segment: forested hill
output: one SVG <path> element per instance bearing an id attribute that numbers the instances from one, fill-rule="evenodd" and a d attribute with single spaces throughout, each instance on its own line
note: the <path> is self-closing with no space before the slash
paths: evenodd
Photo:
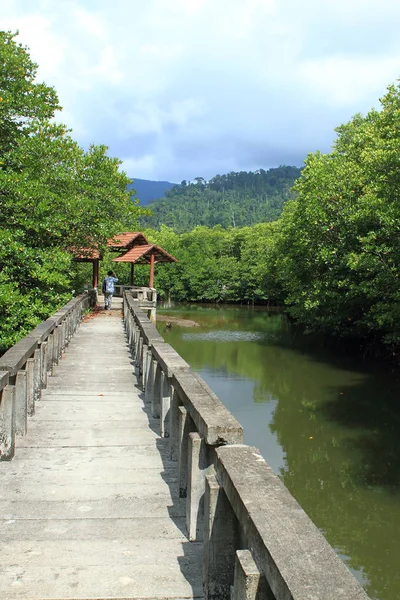
<path id="1" fill-rule="evenodd" d="M 165 198 L 157 200 L 149 205 L 154 215 L 141 218 L 141 227 L 158 228 L 163 224 L 170 227 L 178 233 L 189 231 L 198 225 L 203 225 L 211 227 L 219 224 L 226 228 L 230 226 L 239 227 L 274 220 L 280 216 L 284 203 L 293 196 L 291 188 L 301 171 L 298 167 L 288 166 L 282 166 L 265 170 L 261 169 L 255 172 L 232 172 L 225 175 L 217 175 L 207 182 L 199 176 L 191 184 L 185 181 L 173 187 L 165 194 Z"/>
<path id="2" fill-rule="evenodd" d="M 163 196 L 166 192 L 172 188 L 175 184 L 170 182 L 164 181 L 153 181 L 134 178 L 133 180 L 133 184 L 129 185 L 128 188 L 133 188 L 136 192 L 136 196 L 140 201 L 140 206 L 146 206 L 150 202 L 155 200 Z"/>

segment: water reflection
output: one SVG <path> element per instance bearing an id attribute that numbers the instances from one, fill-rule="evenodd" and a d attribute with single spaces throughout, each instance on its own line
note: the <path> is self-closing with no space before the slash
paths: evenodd
<path id="1" fill-rule="evenodd" d="M 200 328 L 185 329 L 174 326 L 166 332 L 163 322 L 158 327 L 167 340 L 205 379 L 244 427 L 246 443 L 259 447 L 264 456 L 348 565 L 364 583 L 371 598 L 394 600 L 400 598 L 400 586 L 398 541 L 400 532 L 400 412 L 399 408 L 400 386 L 397 376 L 384 368 L 365 364 L 336 352 L 328 352 L 312 339 L 301 336 L 282 315 L 237 308 L 190 307 L 182 309 L 168 310 L 168 314 L 198 321 Z"/>

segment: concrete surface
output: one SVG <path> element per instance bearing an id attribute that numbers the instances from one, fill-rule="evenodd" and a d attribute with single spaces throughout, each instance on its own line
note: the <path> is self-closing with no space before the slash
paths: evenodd
<path id="1" fill-rule="evenodd" d="M 176 476 L 169 459 L 168 441 L 157 434 L 159 423 L 148 414 L 135 378 L 123 331 L 119 299 L 113 298 L 113 310 L 85 320 L 73 338 L 36 406 L 36 414 L 30 419 L 27 437 L 17 437 L 17 453 L 12 462 L 0 463 L 0 600 L 46 600 L 195 598 L 202 597 L 202 544 L 189 542 L 185 533 L 185 503 L 176 493 Z"/>

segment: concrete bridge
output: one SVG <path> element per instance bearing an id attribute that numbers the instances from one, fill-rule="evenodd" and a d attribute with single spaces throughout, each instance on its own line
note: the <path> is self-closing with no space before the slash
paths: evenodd
<path id="1" fill-rule="evenodd" d="M 366 600 L 365 592 L 255 448 L 242 445 L 242 428 L 201 378 L 160 336 L 137 299 L 125 292 L 122 306 L 108 313 L 87 314 L 89 299 L 87 293 L 77 298 L 29 334 L 0 358 L 0 596 L 1 600 L 166 599 L 203 598 L 214 600 Z"/>

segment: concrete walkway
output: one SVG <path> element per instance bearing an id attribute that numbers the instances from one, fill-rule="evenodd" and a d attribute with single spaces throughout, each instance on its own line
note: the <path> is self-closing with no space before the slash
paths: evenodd
<path id="1" fill-rule="evenodd" d="M 17 439 L 16 455 L 12 462 L 0 464 L 0 600 L 35 599 L 83 599 L 186 598 L 201 597 L 202 551 L 200 544 L 188 542 L 185 532 L 184 503 L 177 497 L 174 471 L 168 459 L 167 441 L 157 435 L 159 424 L 149 416 L 136 382 L 124 335 L 120 309 L 89 318 L 80 326 L 36 407 L 36 415 L 30 418 L 28 436 Z"/>

